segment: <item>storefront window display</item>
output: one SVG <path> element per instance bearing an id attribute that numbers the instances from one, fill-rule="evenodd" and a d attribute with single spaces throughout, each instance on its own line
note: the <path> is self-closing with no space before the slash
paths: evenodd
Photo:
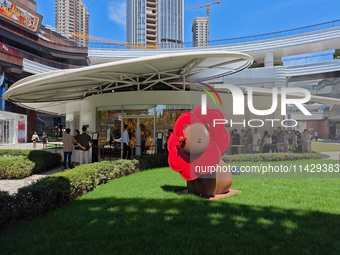
<path id="1" fill-rule="evenodd" d="M 108 146 L 113 147 L 116 151 L 117 156 L 119 156 L 121 149 L 121 137 L 123 125 L 128 124 L 132 150 L 132 156 L 156 153 L 155 138 L 155 134 L 163 133 L 163 142 L 162 151 L 165 150 L 168 137 L 174 126 L 176 120 L 182 113 L 191 109 L 190 105 L 127 105 L 123 106 L 101 107 L 97 108 L 97 132 L 99 132 L 99 141 L 102 147 Z"/>

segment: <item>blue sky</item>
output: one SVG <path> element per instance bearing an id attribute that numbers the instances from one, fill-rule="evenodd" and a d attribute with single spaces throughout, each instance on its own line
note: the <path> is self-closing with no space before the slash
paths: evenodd
<path id="1" fill-rule="evenodd" d="M 340 0 L 263 0 L 259 1 L 249 0 L 220 0 L 221 4 L 211 6 L 210 21 L 210 40 L 221 39 L 253 35 L 272 32 L 316 24 L 333 20 L 339 19 Z M 82 0 L 86 5 L 90 7 L 90 34 L 96 36 L 118 40 L 122 41 L 126 41 L 125 28 L 125 0 Z M 36 0 L 38 12 L 43 15 L 43 24 L 48 24 L 54 26 L 54 0 Z M 200 16 L 206 16 L 206 8 L 185 12 L 185 42 L 192 41 L 191 27 L 193 18 Z M 185 0 L 185 9 L 216 1 L 217 0 Z"/>

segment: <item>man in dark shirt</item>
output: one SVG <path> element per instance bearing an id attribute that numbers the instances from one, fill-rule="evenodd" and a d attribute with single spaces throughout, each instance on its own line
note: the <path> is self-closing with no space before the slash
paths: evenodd
<path id="1" fill-rule="evenodd" d="M 237 129 L 234 129 L 232 132 L 231 138 L 232 142 L 232 145 L 240 145 L 240 136 L 237 132 Z M 234 155 L 234 154 L 238 154 L 238 146 L 234 147 L 232 146 L 231 150 L 231 154 Z"/>
<path id="2" fill-rule="evenodd" d="M 89 162 L 89 150 L 92 146 L 93 142 L 90 136 L 86 133 L 87 129 L 85 126 L 82 129 L 83 133 L 82 134 L 78 136 L 77 144 L 78 144 L 80 148 L 79 152 L 80 160 L 80 165 L 84 164 L 83 163 L 84 158 L 85 156 L 85 163 L 88 164 Z"/>

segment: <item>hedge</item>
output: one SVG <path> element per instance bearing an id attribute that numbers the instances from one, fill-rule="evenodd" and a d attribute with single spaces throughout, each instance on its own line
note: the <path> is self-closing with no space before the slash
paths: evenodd
<path id="1" fill-rule="evenodd" d="M 29 154 L 32 150 L 26 149 L 28 150 L 14 149 L 0 149 L 0 156 L 28 156 Z"/>
<path id="2" fill-rule="evenodd" d="M 40 172 L 59 166 L 61 163 L 61 158 L 60 154 L 56 154 L 44 151 L 22 150 L 0 150 L 0 155 L 2 155 L 0 158 L 0 179 L 21 179 Z M 27 154 L 26 156 L 12 156 L 15 155 L 24 155 Z"/>
<path id="3" fill-rule="evenodd" d="M 234 162 L 257 162 L 264 161 L 262 162 L 271 161 L 297 160 L 308 159 L 318 159 L 323 157 L 321 153 L 312 152 L 310 153 L 273 153 L 251 154 L 227 155 L 222 155 L 221 158 L 225 163 Z M 153 155 L 142 155 L 136 157 L 140 164 L 140 168 L 143 170 L 169 166 L 168 163 L 168 154 L 155 154 Z"/>
<path id="4" fill-rule="evenodd" d="M 27 158 L 25 157 L 0 157 L 0 180 L 3 179 L 20 179 L 24 178 L 33 174 L 35 164 Z"/>
<path id="5" fill-rule="evenodd" d="M 78 166 L 76 168 L 57 173 L 41 179 L 31 185 L 21 188 L 16 194 L 10 195 L 6 192 L 0 192 L 0 229 L 7 225 L 35 217 L 53 209 L 58 208 L 72 200 L 92 190 L 102 183 L 105 183 L 109 180 L 134 173 L 138 171 L 138 161 L 134 160 L 119 160 L 111 162 L 109 161 Z"/>
<path id="6" fill-rule="evenodd" d="M 228 163 L 233 162 L 260 162 L 279 161 L 292 160 L 313 159 L 318 159 L 322 158 L 322 153 L 312 152 L 310 153 L 270 153 L 254 154 L 250 154 L 228 155 L 222 155 L 221 158 L 224 162 Z"/>
<path id="7" fill-rule="evenodd" d="M 60 165 L 61 164 L 61 160 L 62 158 L 60 154 L 37 150 L 31 150 L 28 156 L 28 159 L 35 163 L 34 172 L 35 173 L 39 173 L 43 171 L 47 170 Z"/>
<path id="8" fill-rule="evenodd" d="M 140 163 L 140 167 L 142 170 L 149 169 L 157 168 L 161 167 L 165 167 L 169 166 L 168 163 L 168 154 L 154 154 L 152 155 L 145 155 L 137 156 L 136 158 L 139 162 Z"/>

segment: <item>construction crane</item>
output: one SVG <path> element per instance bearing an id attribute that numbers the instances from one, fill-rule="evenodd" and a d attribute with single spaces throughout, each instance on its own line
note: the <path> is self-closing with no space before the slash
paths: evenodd
<path id="1" fill-rule="evenodd" d="M 217 1 L 217 2 L 205 4 L 200 6 L 187 9 L 184 11 L 188 11 L 201 8 L 206 7 L 207 7 L 207 17 L 209 22 L 210 7 L 212 5 L 216 4 L 220 4 L 220 1 Z"/>
<path id="2" fill-rule="evenodd" d="M 210 7 L 211 5 L 220 4 L 220 1 L 217 1 L 213 3 L 210 3 L 199 6 L 187 9 L 184 11 L 188 11 L 201 8 L 206 7 L 207 9 L 207 16 L 208 24 L 207 29 L 208 31 L 207 32 L 209 37 L 210 32 L 209 29 L 209 23 Z"/>
<path id="3" fill-rule="evenodd" d="M 86 34 L 76 33 L 72 33 L 72 36 L 76 37 L 83 38 L 90 40 L 92 40 L 109 43 L 111 44 L 129 47 L 133 48 L 146 49 L 157 49 L 157 46 L 155 45 L 141 44 L 135 43 L 123 42 L 115 40 L 103 38 L 101 37 L 93 36 Z"/>

